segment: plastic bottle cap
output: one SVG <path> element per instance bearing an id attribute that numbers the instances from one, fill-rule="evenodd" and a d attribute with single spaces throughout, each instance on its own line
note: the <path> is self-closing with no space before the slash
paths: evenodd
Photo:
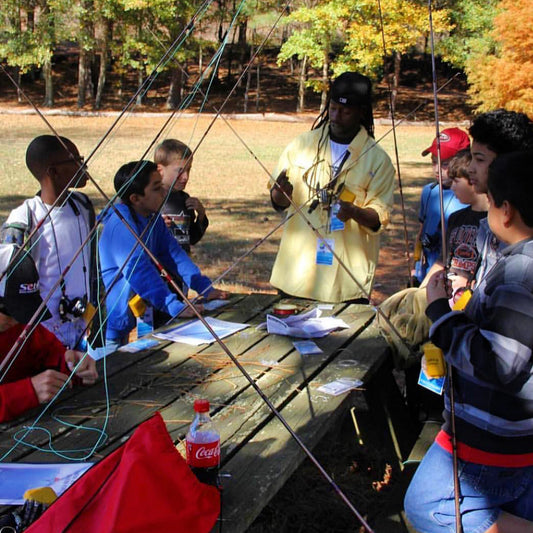
<path id="1" fill-rule="evenodd" d="M 194 401 L 194 411 L 199 413 L 208 412 L 210 407 L 209 401 L 205 399 L 199 399 Z"/>

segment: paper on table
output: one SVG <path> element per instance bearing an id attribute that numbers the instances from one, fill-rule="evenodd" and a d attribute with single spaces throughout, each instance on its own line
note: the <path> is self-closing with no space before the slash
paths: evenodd
<path id="1" fill-rule="evenodd" d="M 228 300 L 217 299 L 215 300 L 204 300 L 201 302 L 205 310 L 210 311 L 212 311 L 229 304 L 231 302 Z"/>
<path id="2" fill-rule="evenodd" d="M 58 496 L 61 494 L 93 465 L 93 463 L 40 464 L 16 463 L 0 463 L 0 504 L 7 505 L 19 505 L 24 503 L 24 492 L 29 489 L 47 486 L 51 487 Z"/>
<path id="3" fill-rule="evenodd" d="M 301 355 L 310 355 L 314 354 L 323 353 L 323 350 L 313 341 L 307 340 L 302 341 L 294 341 L 293 344 L 294 346 Z"/>
<path id="4" fill-rule="evenodd" d="M 199 345 L 213 342 L 214 338 L 201 321 L 197 319 L 164 332 L 154 334 L 154 337 L 175 342 L 179 342 L 191 345 Z M 224 338 L 232 334 L 248 327 L 248 324 L 242 324 L 219 320 L 211 317 L 206 317 L 206 321 L 218 336 L 220 338 Z"/>
<path id="5" fill-rule="evenodd" d="M 276 334 L 306 338 L 315 338 L 322 337 L 339 328 L 348 328 L 349 326 L 341 319 L 333 317 L 321 317 L 321 311 L 315 308 L 306 313 L 298 315 L 293 315 L 283 319 L 271 315 L 267 315 L 267 331 L 271 334 Z"/>
<path id="6" fill-rule="evenodd" d="M 118 351 L 133 353 L 150 348 L 160 343 L 156 339 L 142 338 L 135 341 L 122 346 L 118 348 Z"/>
<path id="7" fill-rule="evenodd" d="M 364 383 L 360 380 L 356 379 L 352 379 L 343 377 L 339 379 L 321 386 L 317 390 L 317 391 L 326 393 L 330 395 L 337 396 L 350 390 L 359 387 Z"/>

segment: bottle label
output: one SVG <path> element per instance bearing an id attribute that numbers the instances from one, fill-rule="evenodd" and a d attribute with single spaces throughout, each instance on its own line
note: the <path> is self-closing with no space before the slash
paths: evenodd
<path id="1" fill-rule="evenodd" d="M 189 466 L 199 468 L 206 468 L 219 466 L 220 460 L 220 440 L 209 443 L 198 443 L 187 441 L 186 448 L 187 462 Z"/>

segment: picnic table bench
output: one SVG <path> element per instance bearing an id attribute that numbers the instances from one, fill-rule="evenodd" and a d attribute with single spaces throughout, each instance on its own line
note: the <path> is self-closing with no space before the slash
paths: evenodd
<path id="1" fill-rule="evenodd" d="M 193 400 L 204 396 L 211 402 L 211 414 L 221 433 L 221 471 L 224 475 L 222 497 L 222 531 L 230 533 L 244 532 L 303 460 L 305 454 L 217 343 L 198 346 L 160 341 L 156 347 L 134 353 L 117 352 L 98 362 L 100 380 L 95 386 L 70 390 L 52 404 L 34 425 L 47 429 L 32 431 L 24 437 L 26 444 L 14 442 L 14 436 L 25 434 L 24 427 L 33 424 L 41 410 L 36 410 L 13 422 L 1 425 L 0 454 L 9 453 L 4 461 L 30 463 L 65 462 L 64 458 L 47 450 L 49 442 L 66 456 L 79 460 L 98 461 L 125 442 L 139 424 L 159 410 L 173 440 L 184 456 L 183 440 L 193 415 Z M 265 329 L 256 329 L 281 296 L 272 294 L 232 295 L 229 305 L 209 314 L 223 320 L 250 324 L 247 328 L 226 338 L 224 342 L 306 445 L 312 449 L 348 408 L 354 392 L 331 396 L 317 391 L 319 386 L 342 377 L 361 379 L 366 387 L 375 376 L 392 368 L 387 344 L 374 323 L 375 312 L 370 306 L 339 304 L 323 312 L 341 318 L 350 326 L 315 340 L 323 353 L 303 356 L 293 347 L 294 338 L 268 334 Z M 298 306 L 311 306 L 317 303 L 297 300 Z M 99 439 L 100 441 L 93 455 L 87 456 Z M 107 436 L 103 440 L 98 430 L 103 428 Z"/>

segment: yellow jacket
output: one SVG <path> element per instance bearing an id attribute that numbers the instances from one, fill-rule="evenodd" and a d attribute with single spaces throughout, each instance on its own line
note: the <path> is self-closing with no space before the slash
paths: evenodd
<path id="1" fill-rule="evenodd" d="M 292 198 L 296 205 L 303 206 L 302 213 L 324 238 L 334 239 L 334 252 L 355 277 L 368 295 L 371 291 L 379 253 L 380 233 L 388 224 L 393 202 L 394 180 L 394 169 L 387 154 L 362 127 L 348 147 L 350 154 L 338 176 L 337 184 L 345 187 L 355 195 L 354 203 L 361 208 L 372 208 L 377 212 L 381 224 L 378 231 L 373 231 L 352 220 L 347 221 L 343 230 L 327 233 L 328 213 L 320 204 L 310 215 L 306 210 L 315 196 L 314 188 L 318 183 L 321 188 L 331 180 L 331 154 L 327 124 L 322 128 L 304 133 L 289 144 L 282 155 L 273 176 L 274 180 L 283 169 L 287 169 L 287 175 L 294 188 Z M 326 302 L 340 302 L 367 296 L 350 277 L 343 266 L 334 257 L 332 265 L 317 264 L 317 236 L 298 212 L 286 222 L 270 281 L 273 286 L 291 295 Z M 290 216 L 295 210 L 291 204 L 286 216 Z"/>

